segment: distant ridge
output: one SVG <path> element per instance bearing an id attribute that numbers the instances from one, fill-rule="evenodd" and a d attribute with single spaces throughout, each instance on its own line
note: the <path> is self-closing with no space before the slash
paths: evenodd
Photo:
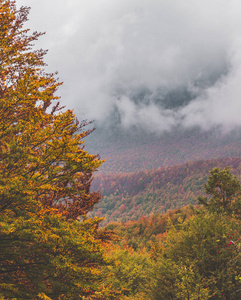
<path id="1" fill-rule="evenodd" d="M 153 133 L 144 132 L 139 129 L 135 129 L 127 131 L 118 129 L 109 130 L 101 128 L 97 128 L 86 140 L 86 144 L 87 150 L 91 153 L 99 153 L 102 159 L 105 159 L 105 162 L 100 168 L 98 172 L 104 174 L 113 174 L 133 172 L 150 169 L 154 169 L 165 166 L 171 166 L 184 163 L 190 161 L 194 161 L 212 159 L 218 159 L 226 157 L 241 157 L 241 130 L 234 131 L 228 134 L 223 134 L 218 130 L 206 132 L 201 132 L 200 130 L 184 131 L 175 130 L 170 133 L 160 135 Z"/>

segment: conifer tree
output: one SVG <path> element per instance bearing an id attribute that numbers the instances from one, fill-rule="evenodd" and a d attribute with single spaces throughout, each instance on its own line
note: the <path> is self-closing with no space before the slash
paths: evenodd
<path id="1" fill-rule="evenodd" d="M 222 170 L 217 167 L 210 171 L 210 175 L 207 182 L 204 186 L 206 194 L 211 196 L 208 200 L 208 197 L 198 197 L 199 203 L 204 205 L 209 211 L 214 212 L 230 214 L 234 213 L 235 214 L 240 215 L 241 203 L 240 192 L 241 194 L 241 185 L 237 177 L 232 174 L 230 169 L 231 168 L 227 167 Z"/>

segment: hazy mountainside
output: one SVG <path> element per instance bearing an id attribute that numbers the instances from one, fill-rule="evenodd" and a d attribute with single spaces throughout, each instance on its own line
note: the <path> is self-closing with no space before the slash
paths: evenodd
<path id="1" fill-rule="evenodd" d="M 164 167 L 156 169 L 137 172 L 112 175 L 97 174 L 92 185 L 92 189 L 100 192 L 104 197 L 90 215 L 103 216 L 106 218 L 104 224 L 111 221 L 125 222 L 131 220 L 137 220 L 142 216 L 148 216 L 154 213 L 164 213 L 169 210 L 179 208 L 191 204 L 197 204 L 196 198 L 204 193 L 203 185 L 206 181 L 209 175 L 209 171 L 215 167 L 223 168 L 227 166 L 231 166 L 232 172 L 240 178 L 241 166 L 241 158 L 223 158 L 225 159 L 206 160 L 202 160 L 194 162 L 190 162 L 180 165 Z"/>
<path id="2" fill-rule="evenodd" d="M 86 140 L 86 149 L 91 153 L 99 153 L 102 159 L 106 160 L 99 170 L 99 173 L 106 174 L 123 173 L 141 171 L 180 164 L 191 161 L 211 159 L 218 159 L 226 157 L 241 157 L 241 136 L 238 131 L 227 134 L 223 134 L 218 131 L 206 132 L 202 132 L 198 130 L 186 131 L 181 131 L 177 130 L 164 134 L 160 135 L 134 128 L 128 131 L 122 130 L 115 126 L 111 129 L 98 127 Z"/>

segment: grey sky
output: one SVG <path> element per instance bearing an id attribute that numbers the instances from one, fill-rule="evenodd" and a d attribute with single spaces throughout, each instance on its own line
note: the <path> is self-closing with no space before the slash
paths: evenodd
<path id="1" fill-rule="evenodd" d="M 241 124 L 241 2 L 237 0 L 93 0 L 17 0 L 17 5 L 32 6 L 28 26 L 31 30 L 46 31 L 46 36 L 41 38 L 37 46 L 50 49 L 46 59 L 50 71 L 58 70 L 60 79 L 65 82 L 60 91 L 62 102 L 70 108 L 74 108 L 79 118 L 95 119 L 98 123 L 106 122 L 117 113 L 122 126 L 127 127 L 135 125 L 161 132 L 176 126 L 190 127 L 199 126 L 204 129 L 220 126 L 228 131 Z M 173 108 L 165 104 L 171 91 L 176 90 L 175 99 L 178 103 L 179 89 L 184 89 L 191 96 L 187 102 L 184 98 Z"/>

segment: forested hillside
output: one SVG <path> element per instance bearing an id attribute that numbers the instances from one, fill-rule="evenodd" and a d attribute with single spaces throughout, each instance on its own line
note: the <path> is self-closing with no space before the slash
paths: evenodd
<path id="1" fill-rule="evenodd" d="M 215 167 L 223 168 L 227 166 L 231 167 L 233 174 L 239 176 L 241 171 L 241 158 L 225 158 L 218 160 L 202 160 L 194 162 L 190 162 L 175 166 L 170 166 L 151 170 L 113 175 L 106 175 L 100 174 L 96 175 L 92 185 L 93 190 L 99 191 L 104 197 L 97 205 L 91 215 L 95 215 L 99 217 L 105 216 L 104 224 L 111 221 L 125 222 L 129 220 L 136 220 L 143 216 L 149 216 L 154 213 L 164 213 L 169 210 L 179 208 L 190 204 L 194 205 L 197 204 L 197 197 L 203 193 L 203 185 L 206 181 L 210 170 Z"/>

